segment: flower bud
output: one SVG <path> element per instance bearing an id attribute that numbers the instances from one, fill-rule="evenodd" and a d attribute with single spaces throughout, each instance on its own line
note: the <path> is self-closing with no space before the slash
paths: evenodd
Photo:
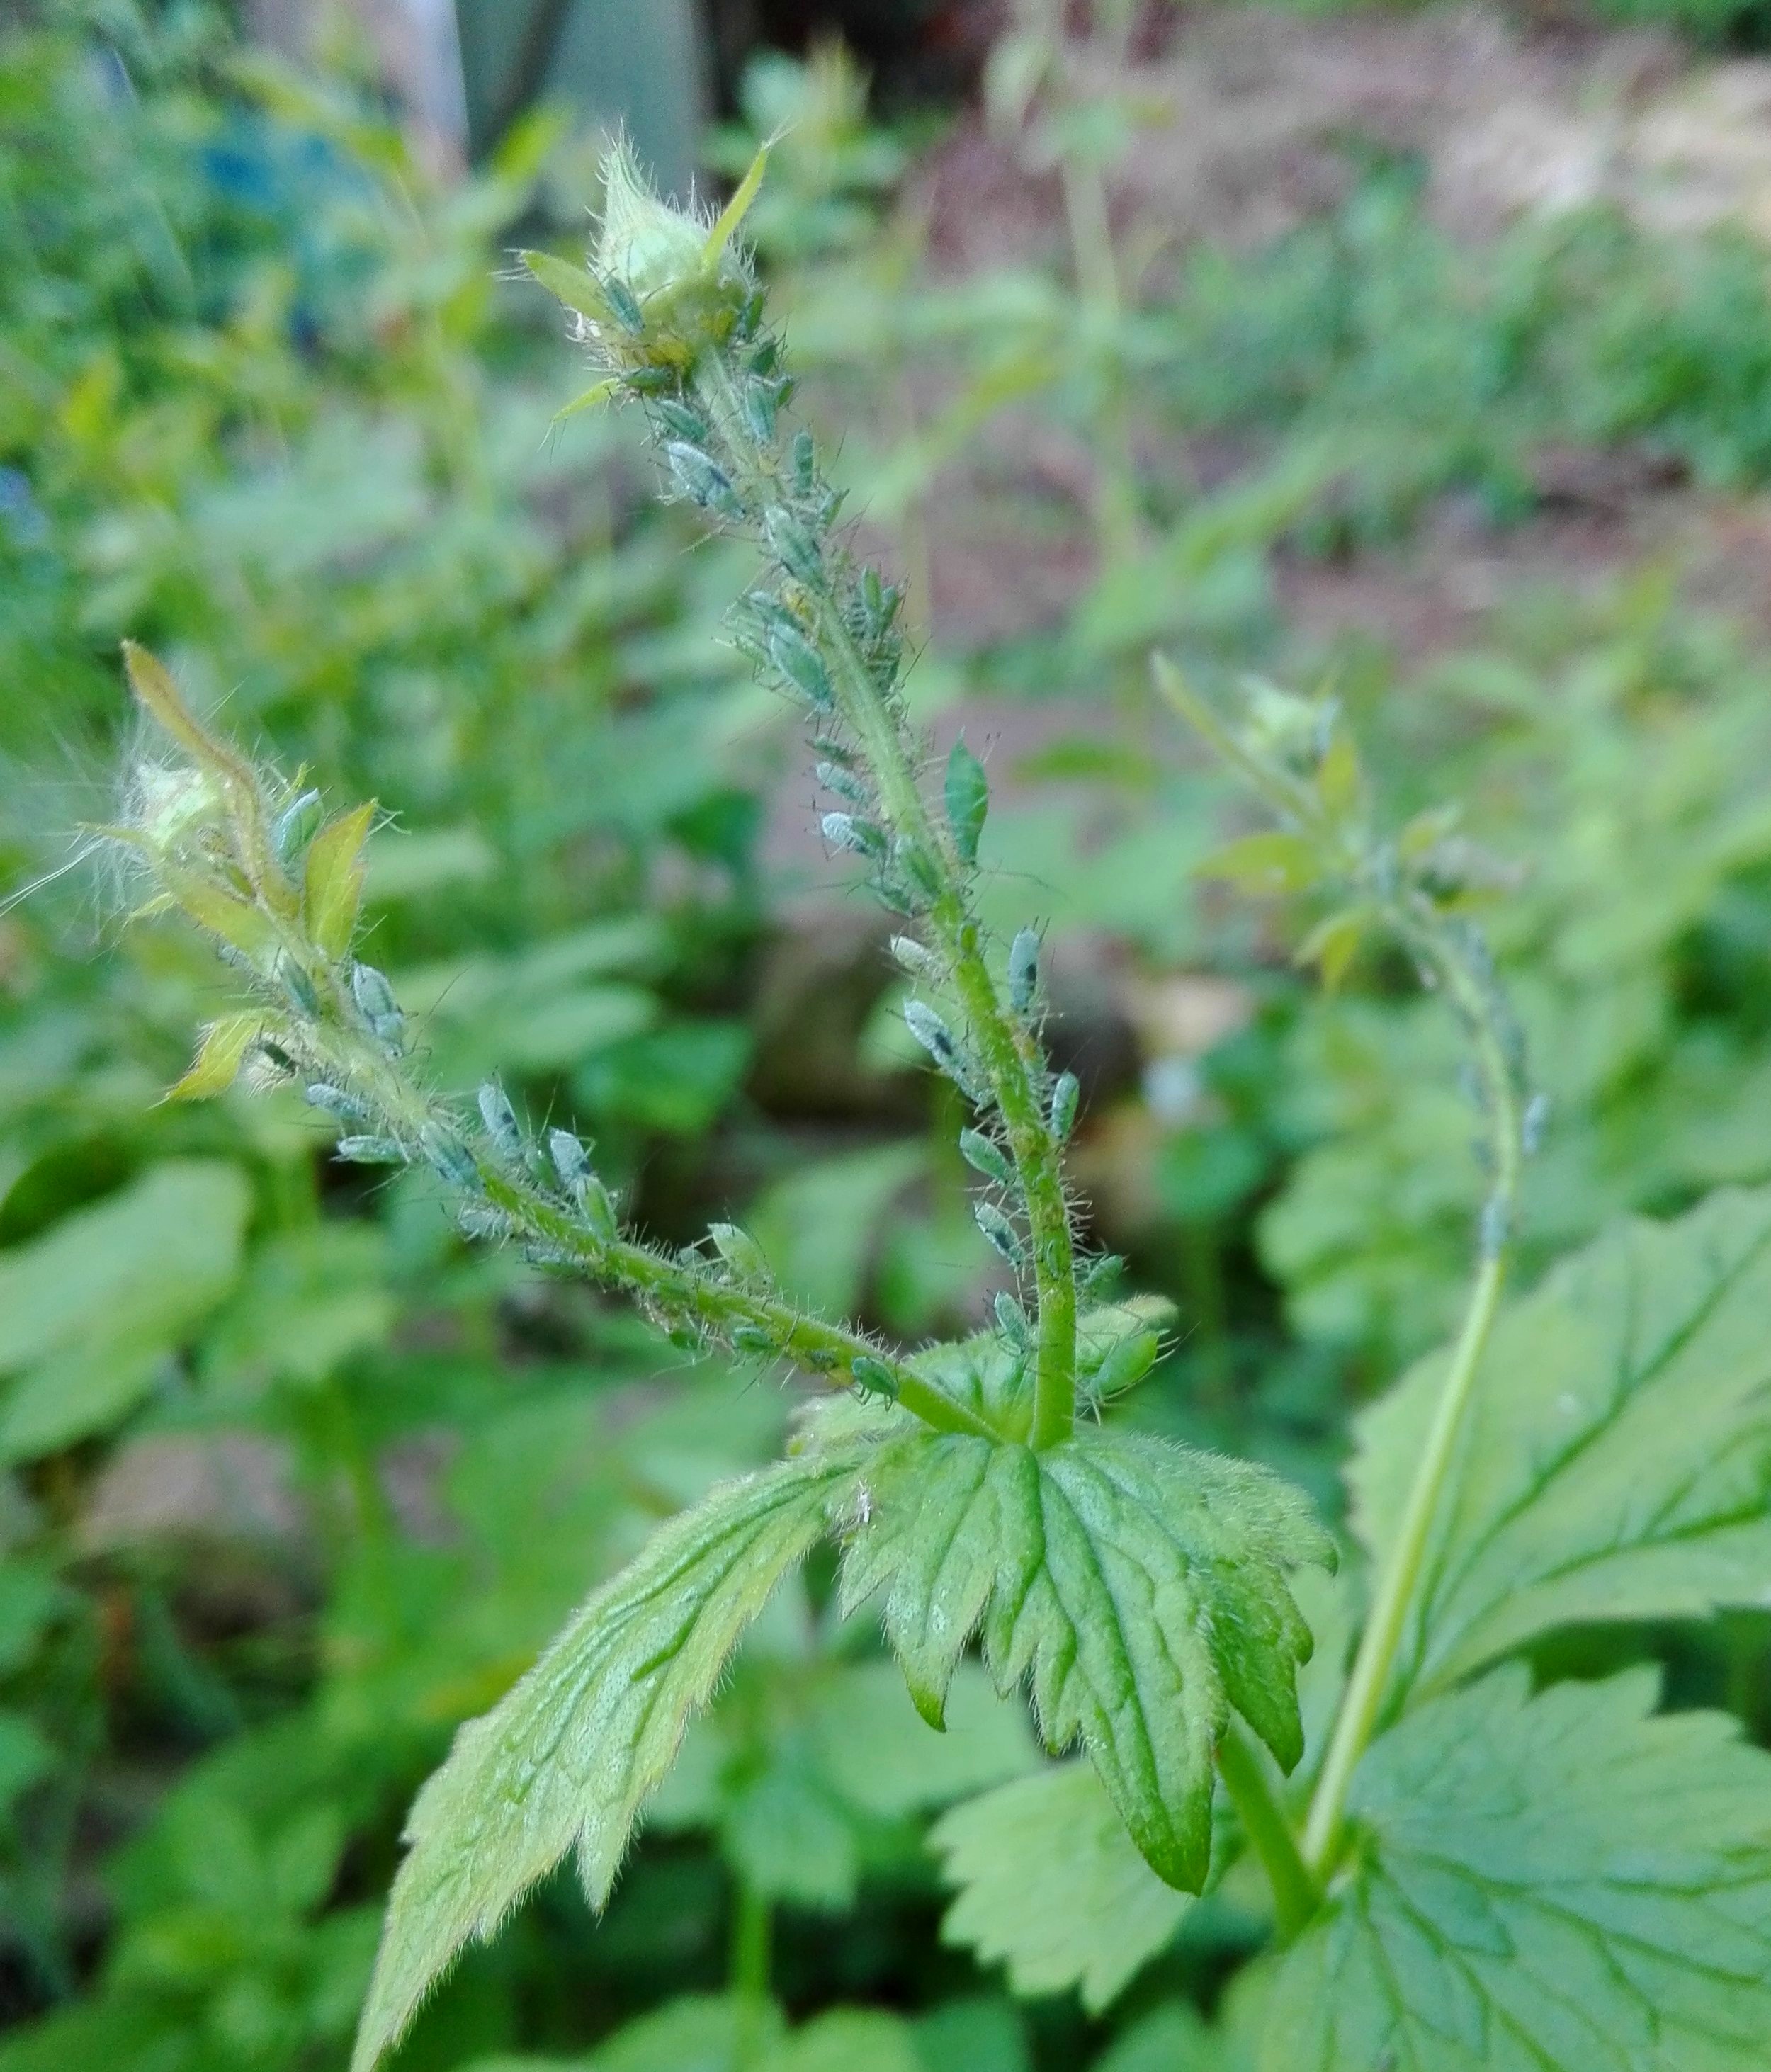
<path id="1" fill-rule="evenodd" d="M 218 785 L 208 772 L 191 767 L 167 767 L 144 763 L 135 768 L 131 780 L 129 819 L 135 832 L 150 848 L 159 854 L 178 854 L 195 847 L 202 834 L 225 823 L 225 804 Z"/>

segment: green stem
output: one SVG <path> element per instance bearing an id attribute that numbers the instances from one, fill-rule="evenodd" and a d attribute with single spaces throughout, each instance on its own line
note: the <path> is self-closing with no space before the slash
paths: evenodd
<path id="1" fill-rule="evenodd" d="M 1076 1297 L 1074 1248 L 1062 1182 L 1060 1149 L 1041 1103 L 1045 1066 L 1031 1028 L 1006 1005 L 984 952 L 982 931 L 965 896 L 966 871 L 947 829 L 931 812 L 921 791 L 910 739 L 896 702 L 881 689 L 849 627 L 836 584 L 828 574 L 821 582 L 801 584 L 839 710 L 857 738 L 877 789 L 881 815 L 895 835 L 933 861 L 942 887 L 931 902 L 926 921 L 964 1013 L 1009 1143 L 1028 1221 L 1038 1314 L 1031 1441 L 1042 1447 L 1061 1442 L 1071 1431 L 1075 1416 Z M 758 438 L 747 419 L 729 369 L 712 353 L 696 368 L 696 390 L 733 468 L 740 494 L 751 508 L 793 504 L 779 450 Z"/>
<path id="2" fill-rule="evenodd" d="M 1289 1823 L 1273 1794 L 1259 1760 L 1239 1727 L 1233 1723 L 1217 1749 L 1219 1773 L 1249 1841 L 1267 1873 L 1274 1897 L 1276 1921 L 1281 1938 L 1289 1940 L 1306 1926 L 1321 1905 L 1321 1889 L 1305 1863 Z"/>
<path id="3" fill-rule="evenodd" d="M 531 1183 L 476 1149 L 470 1151 L 477 1184 L 487 1202 L 506 1216 L 514 1232 L 594 1280 L 623 1291 L 670 1318 L 692 1322 L 725 1344 L 746 1326 L 765 1333 L 779 1355 L 835 1386 L 866 1388 L 855 1367 L 858 1359 L 886 1371 L 894 1400 L 933 1429 L 990 1437 L 991 1429 L 982 1419 L 877 1345 L 856 1333 L 807 1315 L 779 1297 L 725 1282 L 631 1240 L 601 1235 Z M 340 989 L 333 989 L 332 1018 L 314 1034 L 340 1084 L 359 1091 L 407 1147 L 421 1147 L 428 1129 L 455 1130 L 455 1121 L 426 1099 L 368 1033 L 358 1030 Z"/>
<path id="4" fill-rule="evenodd" d="M 630 1293 L 672 1315 L 692 1318 L 728 1343 L 733 1330 L 746 1326 L 767 1332 L 783 1356 L 838 1386 L 863 1387 L 853 1371 L 857 1359 L 870 1360 L 890 1373 L 895 1400 L 934 1429 L 988 1437 L 992 1429 L 972 1412 L 867 1338 L 804 1314 L 781 1299 L 710 1279 L 631 1240 L 602 1240 L 538 1194 L 482 1161 L 479 1174 L 487 1201 L 507 1215 L 520 1231 L 577 1266 L 588 1276 Z"/>
<path id="5" fill-rule="evenodd" d="M 764 2019 L 771 1993 L 772 1917 L 769 1902 L 747 1880 L 740 1879 L 735 1891 L 729 1963 L 730 1991 L 737 2006 L 733 2058 L 739 2072 L 745 2072 L 758 2061 L 763 2040 Z"/>
<path id="6" fill-rule="evenodd" d="M 1396 930 L 1437 975 L 1469 1029 L 1488 1115 L 1492 1188 L 1483 1215 L 1482 1256 L 1394 1543 L 1380 1567 L 1374 1600 L 1312 1801 L 1303 1844 L 1305 1861 L 1319 1879 L 1332 1871 L 1342 1840 L 1347 1797 L 1356 1767 L 1377 1725 L 1401 1645 L 1432 1533 L 1501 1299 L 1507 1261 L 1507 1239 L 1523 1154 L 1516 1075 L 1500 1026 L 1492 993 L 1457 951 L 1441 923 L 1417 904 L 1391 912 Z"/>

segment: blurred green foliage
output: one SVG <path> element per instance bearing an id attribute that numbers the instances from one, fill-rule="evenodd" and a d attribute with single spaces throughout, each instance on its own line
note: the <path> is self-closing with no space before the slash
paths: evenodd
<path id="1" fill-rule="evenodd" d="M 1252 252 L 1120 236 L 1148 262 L 1102 270 L 1088 214 L 1141 118 L 1026 48 L 993 72 L 992 119 L 1030 182 L 1056 176 L 1070 208 L 1046 261 L 954 273 L 894 194 L 911 160 L 838 56 L 761 61 L 713 159 L 727 171 L 796 113 L 754 221 L 817 413 L 843 426 L 853 505 L 929 597 L 951 502 L 1079 572 L 1029 606 L 943 627 L 910 681 L 922 717 L 1001 726 L 1009 771 L 983 848 L 1005 913 L 1048 915 L 1089 1104 L 1081 1144 L 1106 1237 L 1183 1309 L 1183 1332 L 1133 1414 L 1271 1457 L 1329 1495 L 1348 1405 L 1442 1333 L 1464 1272 L 1475 1196 L 1452 1036 L 1403 970 L 1358 962 L 1328 998 L 1303 982 L 1270 930 L 1190 875 L 1236 811 L 1150 714 L 1140 684 L 1147 645 L 1172 640 L 1202 673 L 1331 672 L 1399 814 L 1460 800 L 1459 832 L 1496 861 L 1486 919 L 1553 1107 L 1522 1233 L 1531 1271 L 1626 1206 L 1667 1213 L 1721 1182 L 1771 1178 L 1771 813 L 1764 648 L 1694 607 L 1668 568 L 1510 596 L 1473 639 L 1416 656 L 1373 636 L 1305 637 L 1283 609 L 1287 569 L 1411 551 L 1450 502 L 1494 534 L 1542 511 L 1547 450 L 1606 450 L 1734 494 L 1771 474 L 1771 290 L 1744 235 L 1666 242 L 1597 212 L 1518 226 L 1473 253 L 1432 226 L 1408 167 L 1378 163 L 1339 209 Z M 885 973 L 805 972 L 796 865 L 764 857 L 785 742 L 774 710 L 712 636 L 729 573 L 653 500 L 622 434 L 583 417 L 549 433 L 573 385 L 539 298 L 499 282 L 507 245 L 577 234 L 552 201 L 555 126 L 532 117 L 464 184 L 432 182 L 356 80 L 301 79 L 246 52 L 212 9 L 57 3 L 0 26 L 0 865 L 22 886 L 68 859 L 68 829 L 106 817 L 123 633 L 148 639 L 286 766 L 398 811 L 372 846 L 373 940 L 450 1081 L 501 1071 L 535 1113 L 571 1112 L 666 1234 L 738 1198 L 790 1287 L 912 1338 L 976 1306 L 988 1275 L 943 1128 L 923 1134 L 879 1005 Z M 373 1190 L 321 1166 L 311 1118 L 279 1101 L 159 1107 L 210 985 L 197 951 L 149 927 L 94 959 L 92 886 L 76 869 L 0 912 L 0 2072 L 291 2072 L 343 2062 L 408 1797 L 459 1719 L 484 1708 L 652 1521 L 776 1446 L 784 1405 L 744 1374 L 676 1375 L 673 1349 L 583 1293 L 461 1251 L 418 1183 Z M 561 1881 L 438 1996 L 401 2066 L 974 2068 L 1233 2063 L 1194 2013 L 1259 1934 L 1234 1893 L 1193 1910 L 1132 1991 L 1116 2041 L 1067 1998 L 1020 2010 L 941 1942 L 929 1817 L 1029 1759 L 987 1699 L 936 1759 L 817 1571 L 770 1618 L 689 1752 L 602 1926 Z M 1744 1619 L 1682 1659 L 1681 1675 L 1768 1725 L 1763 1633 Z M 1005 457 L 1033 427 L 1083 457 L 1063 491 L 1029 486 Z"/>

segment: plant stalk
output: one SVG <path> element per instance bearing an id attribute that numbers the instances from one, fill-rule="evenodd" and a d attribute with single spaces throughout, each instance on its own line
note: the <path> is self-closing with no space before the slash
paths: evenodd
<path id="1" fill-rule="evenodd" d="M 1445 989 L 1469 1031 L 1490 1128 L 1487 1149 L 1494 1182 L 1483 1212 L 1481 1261 L 1394 1543 L 1379 1569 L 1377 1587 L 1310 1807 L 1302 1850 L 1306 1865 L 1319 1881 L 1333 1870 L 1343 1837 L 1346 1802 L 1356 1767 L 1378 1724 L 1401 1645 L 1429 1541 L 1498 1308 L 1508 1262 L 1510 1228 L 1523 1158 L 1517 1071 L 1510 1058 L 1493 990 L 1457 948 L 1443 923 L 1420 903 L 1394 907 L 1391 924 Z"/>
<path id="2" fill-rule="evenodd" d="M 799 580 L 839 710 L 857 738 L 877 787 L 881 816 L 895 833 L 935 862 L 941 886 L 931 900 L 925 919 L 966 1018 L 1009 1143 L 1028 1221 L 1038 1311 L 1032 1444 L 1042 1448 L 1069 1437 L 1075 1416 L 1076 1300 L 1074 1247 L 1062 1183 L 1060 1149 L 1041 1104 L 1045 1066 L 1031 1029 L 1007 1006 L 984 954 L 982 932 L 964 894 L 965 869 L 947 827 L 931 813 L 922 796 L 902 717 L 876 680 L 848 623 L 836 586 L 828 574 L 819 582 Z M 717 354 L 709 353 L 696 368 L 696 391 L 733 470 L 738 491 L 750 510 L 792 504 L 779 445 L 757 436 L 728 369 Z"/>
<path id="3" fill-rule="evenodd" d="M 1301 1856 L 1290 1823 L 1272 1794 L 1265 1771 L 1239 1726 L 1232 1724 L 1217 1746 L 1218 1770 L 1250 1844 L 1267 1874 L 1274 1898 L 1276 1922 L 1281 1940 L 1290 1940 L 1306 1926 L 1321 1904 L 1321 1889 Z"/>

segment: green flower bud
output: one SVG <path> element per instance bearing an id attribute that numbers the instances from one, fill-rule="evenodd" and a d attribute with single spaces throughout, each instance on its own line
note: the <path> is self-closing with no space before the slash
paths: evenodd
<path id="1" fill-rule="evenodd" d="M 208 772 L 189 766 L 169 767 L 145 763 L 136 767 L 132 777 L 129 820 L 135 832 L 155 853 L 175 855 L 196 845 L 200 835 L 224 824 L 228 816 L 220 787 Z"/>

